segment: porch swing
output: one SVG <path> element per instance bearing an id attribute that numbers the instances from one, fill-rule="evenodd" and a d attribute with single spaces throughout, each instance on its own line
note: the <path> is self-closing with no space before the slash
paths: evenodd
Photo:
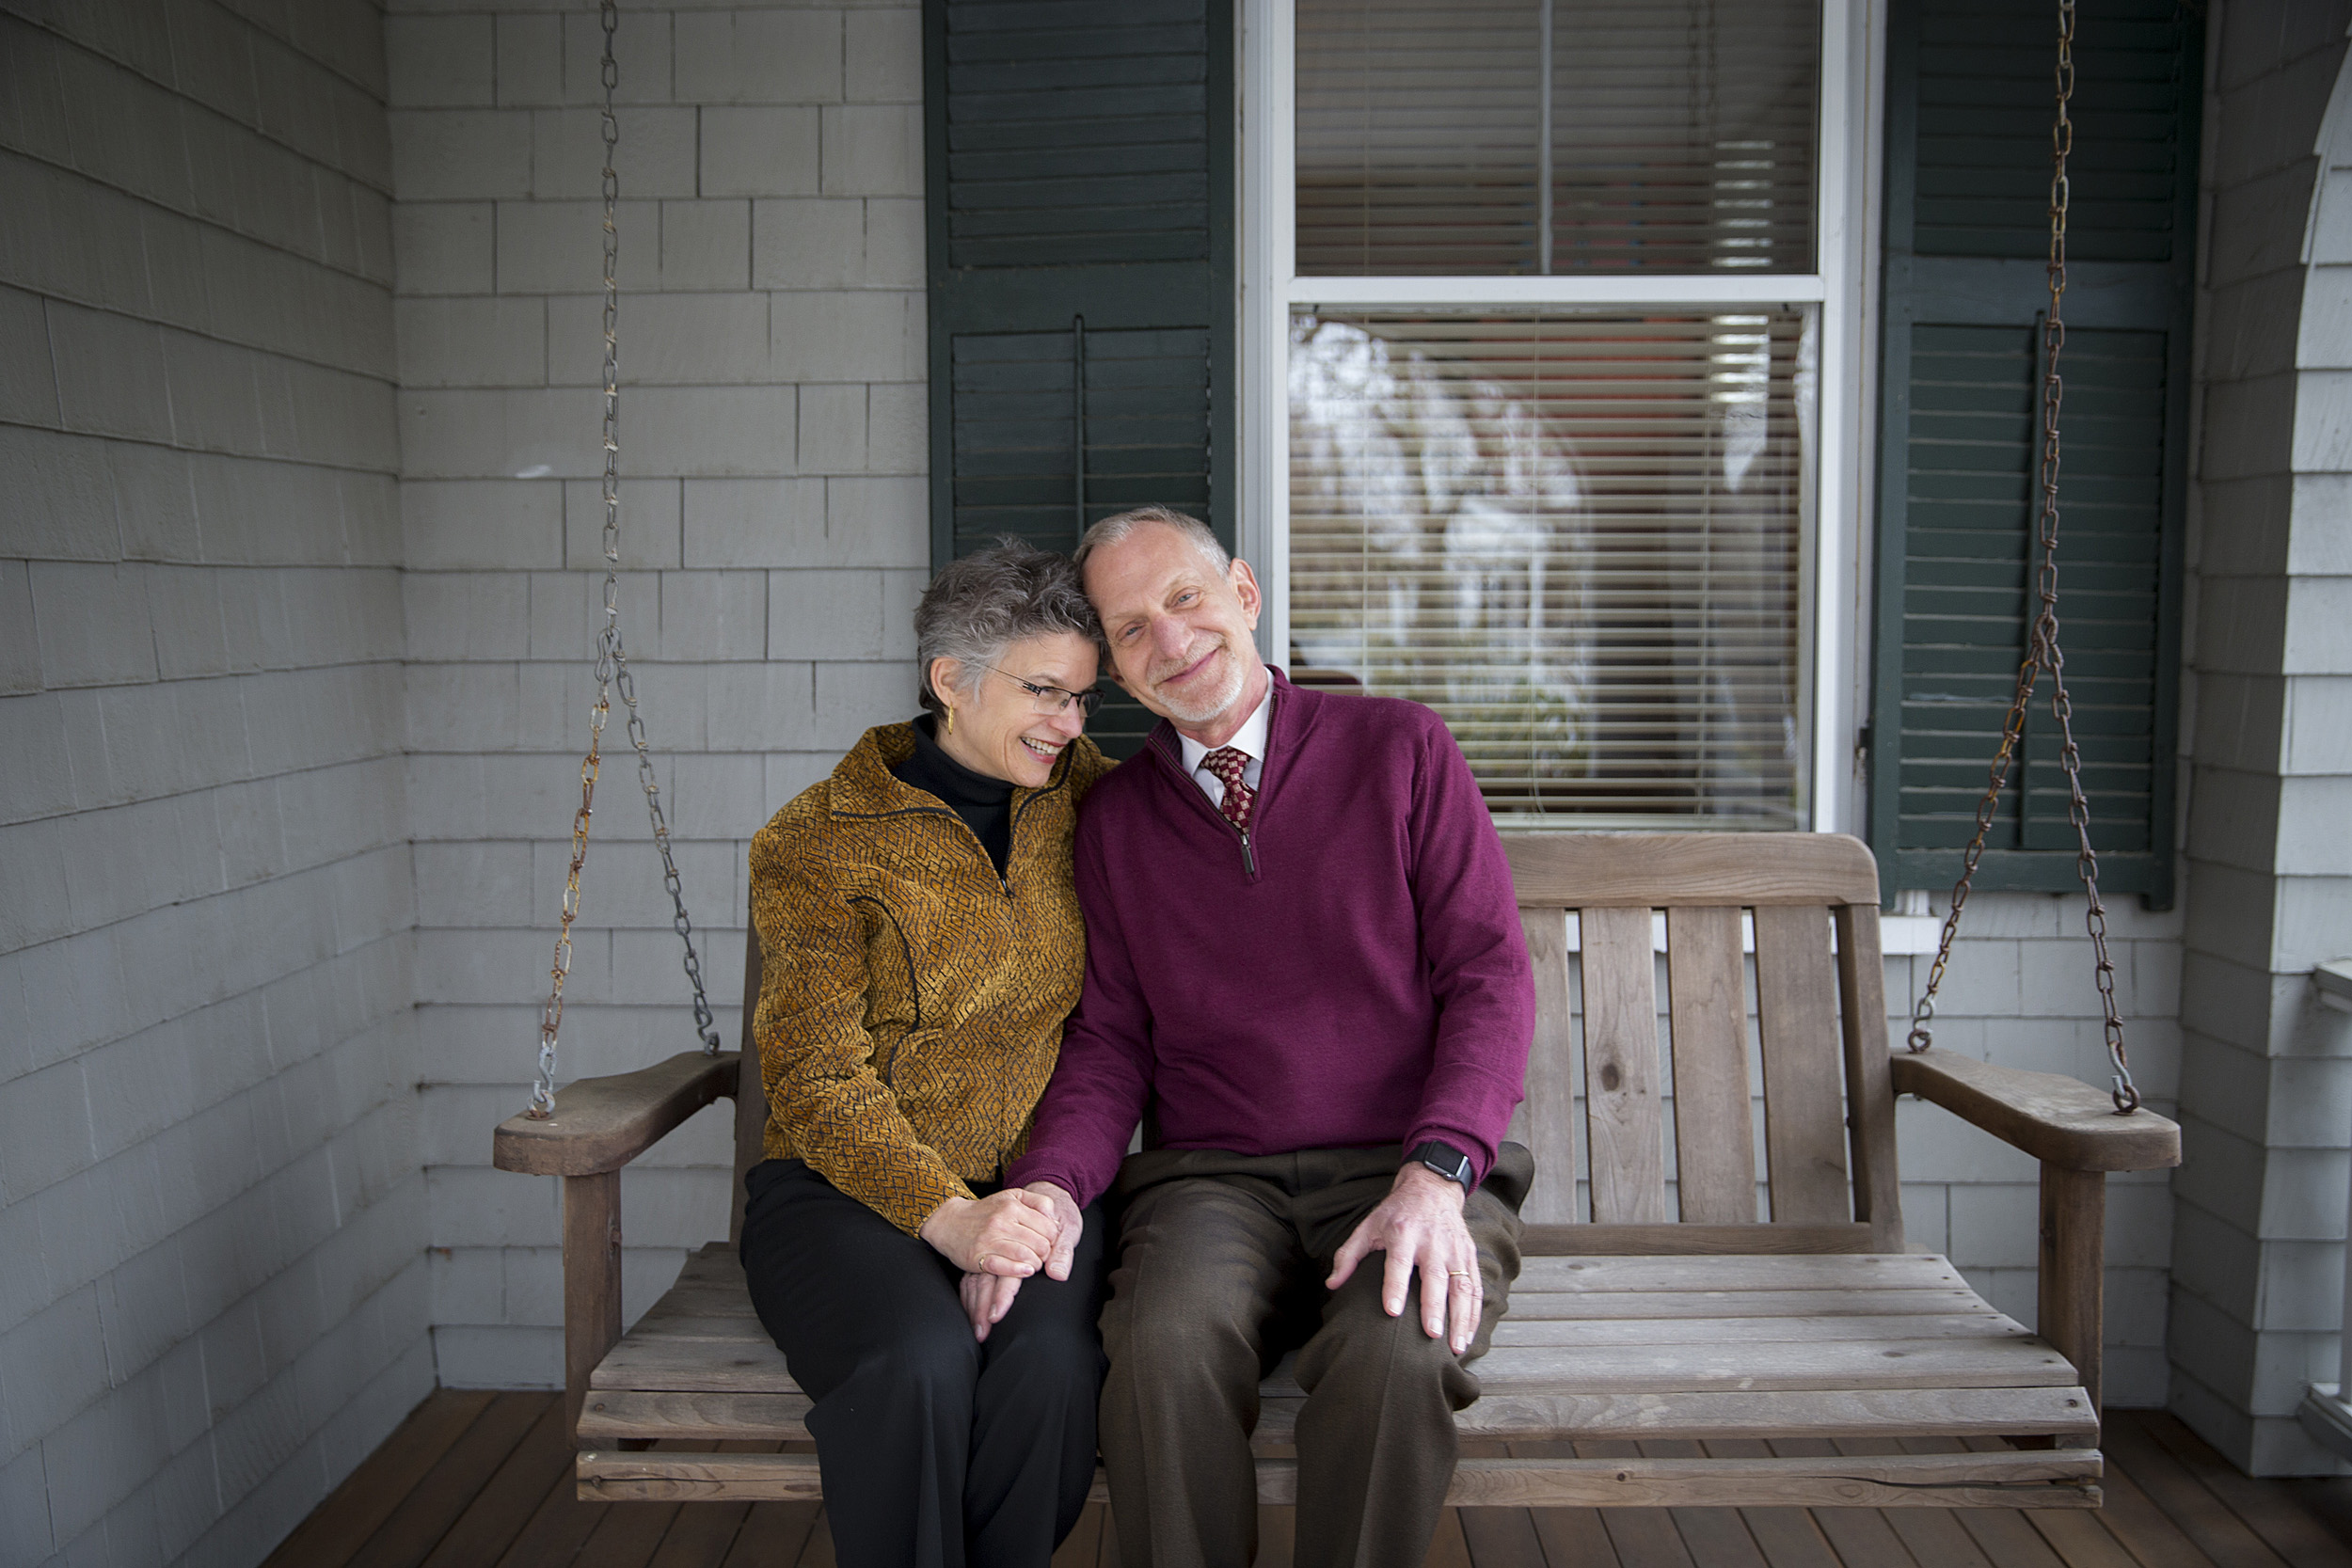
<path id="1" fill-rule="evenodd" d="M 1845 834 L 1506 833 L 1540 1006 L 1525 1099 L 1511 1132 L 1536 1158 L 1523 1270 L 1480 1373 L 1486 1395 L 1457 1418 L 1465 1447 L 1448 1503 L 1496 1506 L 2099 1506 L 2104 1176 L 2178 1164 L 2178 1127 L 2138 1105 L 2117 1015 L 2056 616 L 2060 379 L 2074 5 L 2059 0 L 2048 312 L 2044 322 L 2038 616 L 1906 1052 L 1886 1050 L 1877 867 L 1867 847 Z M 704 1246 L 638 1325 L 622 1333 L 620 1171 L 705 1105 L 734 1098 L 737 1182 L 759 1154 L 767 1107 L 752 1025 L 762 965 L 755 931 L 747 934 L 740 1051 L 719 1050 L 618 625 L 614 0 L 603 0 L 606 604 L 595 711 L 532 1105 L 496 1130 L 499 1168 L 563 1178 L 565 1394 L 582 1499 L 812 1499 L 820 1494 L 803 1396 L 753 1313 L 731 1242 Z M 2031 700 L 2045 673 L 2059 731 L 2114 1076 L 2111 1095 L 2065 1077 L 1990 1065 L 1931 1046 L 1933 1004 Z M 562 994 L 610 691 L 622 695 L 680 933 L 702 1048 L 630 1073 L 555 1085 Z M 1941 1257 L 1905 1250 L 1895 1146 L 1896 1094 L 1935 1102 L 2042 1163 L 2037 1333 L 1994 1309 Z M 1265 1382 L 1255 1444 L 1263 1502 L 1295 1499 L 1295 1431 L 1304 1396 L 1286 1362 Z M 1758 1221 L 1747 1013 L 1755 1009 L 1770 1221 Z M 1667 999 L 1661 1046 L 1652 922 L 1662 911 Z M 1588 1170 L 1575 1159 L 1574 1087 L 1580 1046 Z M 1581 1028 L 1572 1025 L 1570 954 L 1581 966 Z M 1579 1176 L 1589 1174 L 1590 1218 L 1576 1212 Z"/>

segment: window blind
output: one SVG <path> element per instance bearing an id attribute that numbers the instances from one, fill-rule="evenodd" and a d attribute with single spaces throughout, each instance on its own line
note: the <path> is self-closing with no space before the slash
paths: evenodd
<path id="1" fill-rule="evenodd" d="M 1538 12 L 1532 0 L 1446 6 L 1360 0 L 1301 0 L 1295 9 L 1296 270 L 1299 275 L 1498 274 L 1536 272 L 1541 82 Z"/>
<path id="2" fill-rule="evenodd" d="M 1520 0 L 1499 4 L 1433 4 L 1428 0 L 1299 0 L 1296 12 L 1296 271 L 1303 276 L 1769 271 L 1812 271 L 1820 10 L 1815 0 Z M 1551 42 L 1548 67 L 1542 44 L 1548 20 Z"/>
<path id="3" fill-rule="evenodd" d="M 1300 684 L 1414 698 L 1444 715 L 1498 819 L 1532 825 L 1785 828 L 1800 826 L 1799 569 L 1814 327 L 1810 312 L 1753 310 L 1733 314 L 1299 313 L 1292 322 L 1290 367 L 1290 664 Z"/>

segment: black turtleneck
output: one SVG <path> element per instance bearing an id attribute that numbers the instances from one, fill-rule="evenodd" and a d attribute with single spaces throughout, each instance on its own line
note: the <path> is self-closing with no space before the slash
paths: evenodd
<path id="1" fill-rule="evenodd" d="M 915 750 L 910 757 L 889 769 L 903 784 L 937 797 L 968 825 L 1002 878 L 1009 853 L 1011 782 L 970 770 L 945 752 L 934 736 L 935 717 L 927 713 L 914 721 Z"/>

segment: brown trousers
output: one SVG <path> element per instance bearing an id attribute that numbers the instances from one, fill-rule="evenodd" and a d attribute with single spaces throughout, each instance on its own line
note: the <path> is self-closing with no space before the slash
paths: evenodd
<path id="1" fill-rule="evenodd" d="M 1402 1155 L 1398 1146 L 1252 1157 L 1210 1150 L 1151 1150 L 1129 1157 L 1114 1190 L 1123 1205 L 1120 1256 L 1101 1323 L 1109 1366 L 1098 1423 L 1123 1568 L 1248 1568 L 1256 1552 L 1257 1486 L 1249 1439 L 1260 1417 L 1259 1383 L 1284 1353 L 1297 1348 L 1296 1378 L 1308 1396 L 1298 1419 L 1297 1568 L 1421 1564 L 1432 1538 L 1459 1453 L 1454 1413 L 1478 1399 L 1480 1385 L 1463 1364 L 1485 1353 L 1520 1263 L 1518 1212 L 1534 1173 L 1529 1151 L 1510 1144 L 1465 1210 L 1486 1289 L 1484 1315 L 1471 1349 L 1460 1359 L 1422 1331 L 1417 1304 L 1391 1319 L 1380 1302 L 1385 1256 L 1372 1254 L 1336 1292 L 1322 1289 L 1338 1247 L 1390 1190 Z"/>

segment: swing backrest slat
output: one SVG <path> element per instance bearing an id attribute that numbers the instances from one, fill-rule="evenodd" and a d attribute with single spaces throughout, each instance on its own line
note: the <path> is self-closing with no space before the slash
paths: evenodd
<path id="1" fill-rule="evenodd" d="M 1669 1005 L 1679 1218 L 1686 1224 L 1752 1224 L 1757 1217 L 1755 1154 L 1743 1033 L 1744 991 L 1740 909 L 1730 906 L 1693 906 L 1667 911 Z"/>
<path id="2" fill-rule="evenodd" d="M 1599 1224 L 1654 1224 L 1667 1221 L 1655 980 L 1648 909 L 1610 907 L 1581 910 L 1581 926 L 1585 1093 L 1593 1220 Z"/>

